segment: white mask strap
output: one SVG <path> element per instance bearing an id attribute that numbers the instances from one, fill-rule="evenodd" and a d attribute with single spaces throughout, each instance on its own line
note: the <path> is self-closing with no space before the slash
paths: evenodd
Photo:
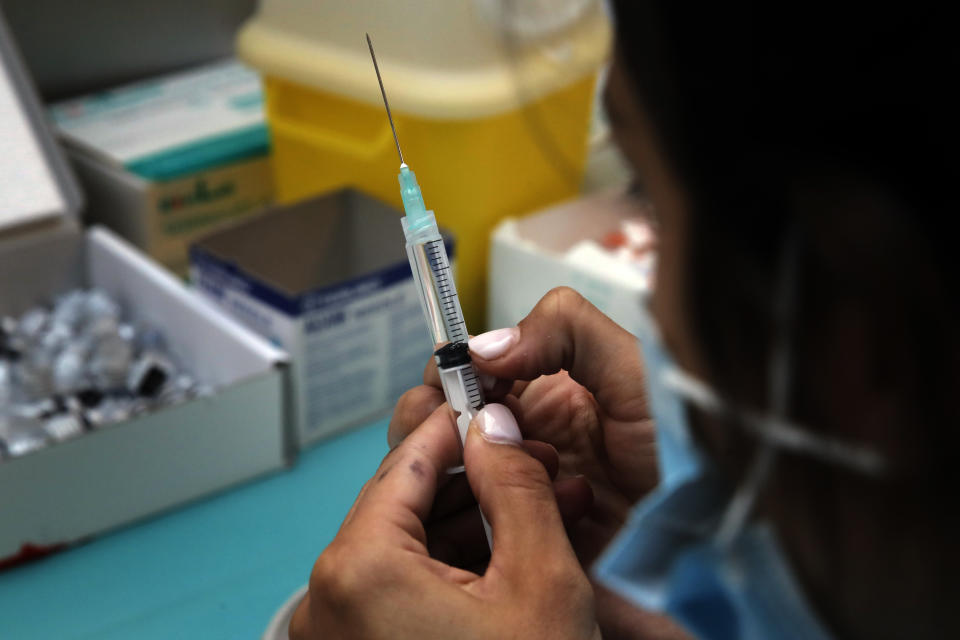
<path id="1" fill-rule="evenodd" d="M 755 503 L 774 465 L 777 453 L 776 448 L 768 442 L 764 442 L 751 464 L 746 477 L 741 483 L 727 507 L 722 517 L 716 535 L 716 541 L 723 548 L 727 547 L 735 541 L 748 519 Z"/>
<path id="2" fill-rule="evenodd" d="M 788 402 L 792 379 L 794 318 L 798 288 L 799 252 L 799 235 L 794 229 L 787 234 L 781 259 L 774 312 L 774 324 L 776 331 L 771 350 L 768 393 L 770 414 L 779 418 L 785 418 L 789 410 Z M 717 534 L 717 541 L 722 546 L 731 545 L 745 525 L 762 490 L 776 462 L 777 449 L 769 439 L 763 439 L 746 477 L 737 490 L 723 516 Z"/>
<path id="3" fill-rule="evenodd" d="M 798 233 L 793 231 L 788 234 L 782 257 L 775 314 L 777 332 L 771 349 L 769 399 L 769 410 L 762 413 L 732 406 L 725 402 L 708 386 L 688 373 L 677 368 L 671 368 L 664 372 L 663 384 L 707 413 L 726 414 L 761 441 L 760 449 L 724 515 L 718 533 L 720 544 L 727 544 L 735 538 L 748 518 L 759 493 L 775 463 L 779 448 L 805 454 L 871 475 L 881 473 L 884 465 L 882 457 L 871 449 L 849 445 L 836 439 L 816 435 L 808 429 L 791 423 L 786 419 L 793 366 L 793 324 L 795 315 L 800 246 Z"/>
<path id="4" fill-rule="evenodd" d="M 777 448 L 807 455 L 863 473 L 876 476 L 884 470 L 884 459 L 872 449 L 848 444 L 842 441 L 813 433 L 806 428 L 768 414 L 732 407 L 725 402 L 708 386 L 687 372 L 674 367 L 665 371 L 662 380 L 664 385 L 700 409 L 708 413 L 730 416 L 731 420 L 759 439 L 767 441 Z"/>

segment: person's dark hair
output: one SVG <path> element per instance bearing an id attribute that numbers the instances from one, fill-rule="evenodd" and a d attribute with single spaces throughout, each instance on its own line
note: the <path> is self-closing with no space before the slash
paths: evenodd
<path id="1" fill-rule="evenodd" d="M 711 379 L 726 396 L 763 408 L 773 329 L 774 293 L 780 255 L 791 233 L 800 241 L 800 283 L 795 322 L 796 385 L 791 407 L 795 420 L 855 441 L 876 442 L 887 451 L 896 450 L 896 481 L 884 485 L 888 524 L 921 521 L 956 533 L 957 513 L 947 488 L 956 485 L 952 457 L 958 451 L 960 357 L 957 294 L 950 219 L 958 213 L 957 121 L 960 116 L 954 88 L 958 67 L 955 21 L 896 2 L 855 11 L 764 3 L 748 10 L 727 4 L 615 1 L 618 48 L 670 166 L 690 199 L 688 300 L 698 347 L 703 351 Z M 843 508 L 830 470 L 799 475 L 827 519 Z M 876 410 L 852 420 L 842 403 L 857 394 L 876 399 Z M 931 584 L 954 584 L 955 557 L 940 567 L 925 567 Z M 817 377 L 837 382 L 834 394 L 825 393 Z M 914 628 L 921 636 L 939 621 L 927 619 Z M 854 318 L 861 318 L 859 333 L 847 331 Z M 821 536 L 837 535 L 825 525 Z"/>

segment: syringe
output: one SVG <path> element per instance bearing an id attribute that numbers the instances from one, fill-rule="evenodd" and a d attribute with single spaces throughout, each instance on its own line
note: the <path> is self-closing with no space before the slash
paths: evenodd
<path id="1" fill-rule="evenodd" d="M 436 360 L 441 380 L 448 403 L 457 416 L 457 424 L 461 443 L 465 442 L 469 423 L 484 404 L 483 396 L 478 377 L 467 348 L 468 336 L 443 239 L 439 232 L 433 212 L 426 209 L 414 174 L 404 162 L 400 167 L 399 180 L 406 215 L 401 221 L 405 236 L 407 253 L 415 281 L 418 285 L 422 308 L 432 337 Z"/>
<path id="2" fill-rule="evenodd" d="M 406 215 L 401 221 L 406 241 L 406 249 L 414 279 L 418 286 L 421 304 L 433 341 L 434 354 L 446 400 L 455 416 L 461 447 L 465 442 L 470 422 L 485 405 L 477 372 L 470 357 L 467 344 L 468 336 L 450 266 L 444 241 L 439 231 L 434 213 L 426 209 L 415 174 L 404 161 L 370 36 L 366 34 L 367 41 L 400 161 L 399 179 L 402 201 Z M 492 546 L 491 530 L 485 517 L 481 514 L 488 542 Z"/>

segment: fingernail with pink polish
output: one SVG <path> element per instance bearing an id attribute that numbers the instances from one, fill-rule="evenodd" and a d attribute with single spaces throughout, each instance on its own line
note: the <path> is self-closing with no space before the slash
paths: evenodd
<path id="1" fill-rule="evenodd" d="M 489 441 L 500 444 L 521 444 L 522 436 L 515 418 L 506 406 L 499 404 L 487 404 L 474 419 L 474 424 L 476 424 L 482 436 Z"/>
<path id="2" fill-rule="evenodd" d="M 486 360 L 491 360 L 502 356 L 518 341 L 520 333 L 518 327 L 510 327 L 492 331 L 475 336 L 469 340 L 469 348 L 473 353 Z"/>

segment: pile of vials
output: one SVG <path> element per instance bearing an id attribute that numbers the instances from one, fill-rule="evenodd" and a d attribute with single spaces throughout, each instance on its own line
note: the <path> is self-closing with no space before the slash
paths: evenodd
<path id="1" fill-rule="evenodd" d="M 57 298 L 52 305 L 33 307 L 18 318 L 0 317 L 0 460 L 21 456 L 54 443 L 61 442 L 113 423 L 121 422 L 163 406 L 179 403 L 208 392 L 178 366 L 161 333 L 155 329 L 125 321 L 121 306 L 102 290 L 73 290 Z"/>

